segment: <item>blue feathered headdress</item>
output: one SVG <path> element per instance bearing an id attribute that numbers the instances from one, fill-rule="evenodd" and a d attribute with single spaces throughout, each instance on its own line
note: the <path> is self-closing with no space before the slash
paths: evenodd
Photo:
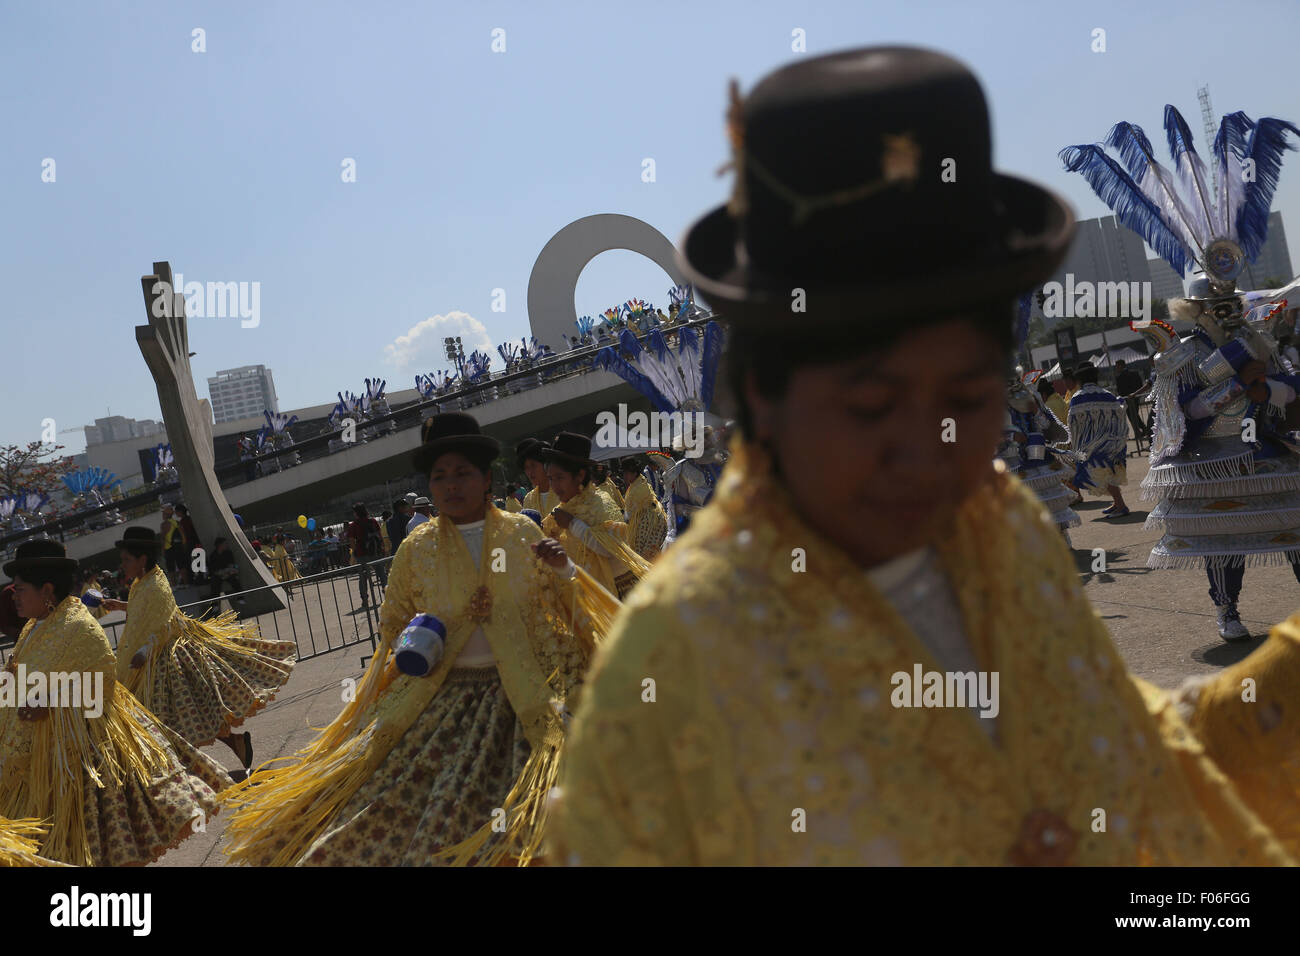
<path id="1" fill-rule="evenodd" d="M 1255 261 L 1266 239 L 1268 214 L 1277 185 L 1283 153 L 1296 147 L 1286 142 L 1287 133 L 1300 136 L 1300 127 L 1271 117 L 1254 122 L 1242 111 L 1224 116 L 1210 151 L 1216 174 L 1213 178 L 1197 152 L 1190 128 L 1176 108 L 1168 104 L 1163 112 L 1166 137 L 1174 169 L 1170 170 L 1156 160 L 1152 145 L 1140 127 L 1123 121 L 1112 128 L 1104 143 L 1068 146 L 1059 153 L 1067 171 L 1080 173 L 1123 224 L 1137 233 L 1182 276 L 1192 266 L 1207 272 L 1207 254 L 1216 240 L 1227 240 L 1239 246 L 1247 261 Z M 1106 153 L 1106 146 L 1115 152 L 1119 161 Z"/>

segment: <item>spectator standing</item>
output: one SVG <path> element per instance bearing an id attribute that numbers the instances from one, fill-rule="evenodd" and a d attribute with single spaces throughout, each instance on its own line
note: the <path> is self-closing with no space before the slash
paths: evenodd
<path id="1" fill-rule="evenodd" d="M 407 532 L 407 525 L 410 519 L 410 511 L 406 499 L 400 498 L 393 502 L 394 513 L 387 523 L 388 536 L 395 554 Z"/>
<path id="2" fill-rule="evenodd" d="M 431 516 L 431 501 L 426 497 L 416 497 L 413 507 L 415 513 L 410 519 L 406 528 L 406 534 L 408 535 L 420 525 L 430 520 Z"/>
<path id="3" fill-rule="evenodd" d="M 359 502 L 353 505 L 354 520 L 347 526 L 347 535 L 354 557 L 361 569 L 359 583 L 362 608 L 368 607 L 370 592 L 374 587 L 371 575 L 371 563 L 382 557 L 382 534 L 378 521 L 369 515 L 365 504 Z M 386 584 L 386 569 L 381 565 L 376 565 L 375 570 L 379 575 L 381 585 Z"/>

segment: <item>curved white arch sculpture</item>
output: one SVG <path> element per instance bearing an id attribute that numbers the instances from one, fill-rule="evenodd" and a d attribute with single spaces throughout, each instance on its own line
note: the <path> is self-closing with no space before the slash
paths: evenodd
<path id="1" fill-rule="evenodd" d="M 529 279 L 527 305 L 532 336 L 559 353 L 564 347 L 561 335 L 575 336 L 577 315 L 574 303 L 577 283 L 583 270 L 590 261 L 603 252 L 615 249 L 624 249 L 641 254 L 661 267 L 677 286 L 687 282 L 677 265 L 675 246 L 661 233 L 643 220 L 620 214 L 598 214 L 579 219 L 562 228 L 546 244 L 536 260 Z"/>

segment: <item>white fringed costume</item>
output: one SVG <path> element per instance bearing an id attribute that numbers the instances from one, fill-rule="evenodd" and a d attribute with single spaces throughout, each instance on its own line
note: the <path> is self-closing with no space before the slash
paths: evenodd
<path id="1" fill-rule="evenodd" d="M 1152 550 L 1147 566 L 1155 568 L 1220 568 L 1234 564 L 1283 566 L 1300 558 L 1300 456 L 1285 429 L 1282 400 L 1294 396 L 1294 378 L 1281 369 L 1272 335 L 1252 323 L 1240 327 L 1230 339 L 1223 331 L 1201 327 L 1180 343 L 1166 323 L 1153 324 L 1146 333 L 1157 342 L 1156 410 L 1150 469 L 1142 484 L 1144 500 L 1158 499 L 1146 527 L 1163 528 L 1165 534 Z M 1226 351 L 1260 355 L 1270 368 L 1270 402 L 1253 405 L 1222 355 Z M 1256 440 L 1248 443 L 1244 420 L 1253 419 Z M 1209 416 L 1189 419 L 1189 413 L 1210 412 Z M 1224 345 L 1221 349 L 1212 336 L 1215 332 Z"/>
<path id="2" fill-rule="evenodd" d="M 1172 317 L 1195 324 L 1192 334 L 1180 340 L 1170 324 L 1151 320 L 1142 329 L 1157 349 L 1154 427 L 1149 473 L 1142 483 L 1144 499 L 1159 499 L 1147 525 L 1165 529 L 1147 564 L 1154 568 L 1206 568 L 1215 605 L 1234 611 L 1246 565 L 1295 565 L 1300 559 L 1300 454 L 1286 423 L 1286 406 L 1295 400 L 1300 381 L 1279 358 L 1274 332 L 1286 293 L 1297 287 L 1242 293 L 1236 284 L 1247 263 L 1257 258 L 1267 234 L 1269 212 L 1289 134 L 1300 136 L 1296 125 L 1270 117 L 1254 121 L 1240 111 L 1224 116 L 1211 148 L 1214 177 L 1198 154 L 1191 130 L 1174 106 L 1164 107 L 1164 126 L 1173 167 L 1160 165 L 1143 130 L 1127 121 L 1113 126 L 1104 143 L 1070 146 L 1060 152 L 1067 169 L 1082 174 L 1096 193 L 1181 276 L 1191 269 L 1199 273 L 1186 298 L 1170 300 Z"/>

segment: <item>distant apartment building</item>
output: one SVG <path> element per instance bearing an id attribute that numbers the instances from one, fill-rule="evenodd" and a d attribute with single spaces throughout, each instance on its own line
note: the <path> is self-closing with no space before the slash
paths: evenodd
<path id="1" fill-rule="evenodd" d="M 94 425 L 83 427 L 87 446 L 110 443 L 132 439 L 164 434 L 165 430 L 162 423 L 152 420 L 137 420 L 120 416 L 111 416 L 96 419 Z"/>
<path id="2" fill-rule="evenodd" d="M 1288 281 L 1295 276 L 1287 243 L 1281 213 L 1275 211 L 1270 214 L 1267 238 L 1255 262 L 1247 267 L 1238 281 L 1239 287 L 1246 290 L 1268 287 L 1270 279 Z"/>
<path id="3" fill-rule="evenodd" d="M 261 415 L 264 408 L 274 412 L 279 411 L 271 370 L 262 365 L 256 365 L 221 371 L 207 379 L 214 420 L 218 424 Z"/>
<path id="4" fill-rule="evenodd" d="M 1064 262 L 1050 281 L 1058 282 L 1065 286 L 1069 275 L 1073 276 L 1074 283 L 1149 282 L 1152 278 L 1143 240 L 1135 233 L 1120 224 L 1114 215 L 1098 218 L 1078 221 L 1076 232 Z M 1034 300 L 1031 314 L 1044 318 L 1049 328 L 1059 320 L 1060 316 L 1044 317 L 1040 303 Z"/>
<path id="5" fill-rule="evenodd" d="M 1153 298 L 1168 300 L 1174 298 L 1182 298 L 1185 294 L 1185 284 L 1183 279 L 1167 262 L 1159 258 L 1153 258 L 1148 260 L 1151 277 Z"/>

